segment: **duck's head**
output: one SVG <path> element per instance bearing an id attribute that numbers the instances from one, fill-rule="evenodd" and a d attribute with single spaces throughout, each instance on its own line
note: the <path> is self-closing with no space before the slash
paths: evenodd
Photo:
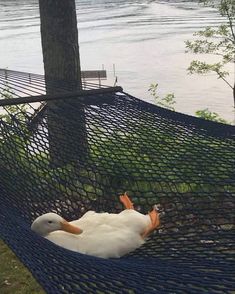
<path id="1" fill-rule="evenodd" d="M 38 234 L 42 236 L 45 236 L 52 232 L 59 230 L 61 230 L 74 234 L 81 234 L 82 230 L 76 226 L 73 225 L 68 222 L 60 216 L 55 213 L 47 213 L 42 215 L 35 219 L 31 226 L 31 229 Z"/>

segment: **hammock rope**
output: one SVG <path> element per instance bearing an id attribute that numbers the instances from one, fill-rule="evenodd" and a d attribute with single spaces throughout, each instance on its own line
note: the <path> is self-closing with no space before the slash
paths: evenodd
<path id="1" fill-rule="evenodd" d="M 235 150 L 235 127 L 207 121 L 167 110 L 150 104 L 123 92 L 110 91 L 105 93 L 100 92 L 81 98 L 81 95 L 44 102 L 46 108 L 43 112 L 38 111 L 39 104 L 29 102 L 12 107 L 4 104 L 0 110 L 0 236 L 10 247 L 30 270 L 38 281 L 48 293 L 231 293 L 235 288 L 233 266 L 234 238 Z M 117 197 L 125 191 L 129 193 L 136 207 L 140 212 L 147 213 L 154 204 L 160 204 L 164 213 L 161 226 L 141 248 L 120 259 L 105 260 L 65 250 L 42 238 L 30 230 L 31 223 L 37 216 L 50 211 L 56 212 L 68 220 L 77 219 L 89 210 L 119 212 L 122 208 Z M 44 94 L 40 90 L 37 95 Z"/>

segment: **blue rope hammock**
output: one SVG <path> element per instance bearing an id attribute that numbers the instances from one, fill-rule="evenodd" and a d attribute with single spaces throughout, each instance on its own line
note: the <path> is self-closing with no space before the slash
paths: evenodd
<path id="1" fill-rule="evenodd" d="M 17 104 L 12 111 L 9 105 L 2 106 L 0 125 L 0 236 L 29 269 L 47 293 L 230 293 L 235 289 L 232 256 L 234 248 L 234 209 L 235 175 L 234 170 L 235 150 L 235 127 L 207 121 L 163 109 L 123 93 L 112 92 L 106 93 L 99 92 L 85 97 L 60 98 L 45 102 L 36 115 L 27 103 Z M 128 191 L 139 212 L 146 213 L 156 203 L 160 203 L 165 213 L 161 221 L 161 226 L 141 248 L 119 259 L 103 259 L 77 253 L 65 249 L 54 244 L 34 233 L 30 228 L 32 222 L 37 216 L 50 211 L 56 212 L 68 220 L 78 219 L 88 210 L 120 212 L 118 196 L 124 191 Z"/>

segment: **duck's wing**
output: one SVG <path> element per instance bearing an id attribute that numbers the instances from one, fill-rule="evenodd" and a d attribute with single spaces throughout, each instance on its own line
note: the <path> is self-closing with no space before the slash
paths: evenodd
<path id="1" fill-rule="evenodd" d="M 110 213 L 97 213 L 93 211 L 88 212 L 81 218 L 77 220 L 71 222 L 72 224 L 77 226 L 84 231 L 89 231 L 100 226 L 105 225 L 109 225 L 111 229 L 115 230 L 123 228 L 127 228 L 137 233 L 142 234 L 151 223 L 149 215 L 144 215 L 134 210 L 127 210 L 129 209 L 123 211 L 118 214 Z"/>
<path id="2" fill-rule="evenodd" d="M 84 232 L 80 235 L 75 235 L 61 231 L 56 231 L 49 234 L 46 238 L 50 241 L 66 249 L 85 254 L 103 258 L 118 258 L 131 252 L 141 246 L 144 242 L 143 238 L 138 234 L 125 227 L 114 230 L 113 226 L 105 224 L 97 227 L 92 230 L 88 230 Z"/>
<path id="3" fill-rule="evenodd" d="M 78 235 L 76 235 L 62 231 L 56 231 L 47 235 L 45 238 L 54 243 L 60 246 L 69 250 L 76 251 L 78 251 L 78 245 L 77 247 L 78 241 Z"/>
<path id="4" fill-rule="evenodd" d="M 82 229 L 84 231 L 90 230 L 92 228 L 96 228 L 101 225 L 113 223 L 117 222 L 118 218 L 118 214 L 102 213 L 97 213 L 93 211 L 89 211 L 85 214 L 79 219 L 71 222 L 71 224 L 75 225 Z"/>
<path id="5" fill-rule="evenodd" d="M 119 214 L 120 222 L 134 232 L 141 234 L 143 233 L 150 224 L 151 222 L 149 215 L 144 215 L 134 210 L 128 210 L 128 209 L 123 211 Z"/>
<path id="6" fill-rule="evenodd" d="M 132 231 L 128 228 L 123 228 L 114 230 L 112 226 L 104 224 L 106 225 L 100 225 L 97 229 L 92 232 L 84 232 L 79 239 L 78 247 L 78 251 L 85 254 L 92 255 L 97 257 L 108 258 L 118 258 L 131 252 L 141 246 L 144 242 L 143 238 L 138 234 Z"/>

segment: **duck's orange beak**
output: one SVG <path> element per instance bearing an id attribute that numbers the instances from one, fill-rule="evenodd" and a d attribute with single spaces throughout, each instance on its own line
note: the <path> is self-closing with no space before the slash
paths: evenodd
<path id="1" fill-rule="evenodd" d="M 64 231 L 74 234 L 81 234 L 83 231 L 78 227 L 71 224 L 65 220 L 62 222 L 61 223 L 61 229 Z"/>

